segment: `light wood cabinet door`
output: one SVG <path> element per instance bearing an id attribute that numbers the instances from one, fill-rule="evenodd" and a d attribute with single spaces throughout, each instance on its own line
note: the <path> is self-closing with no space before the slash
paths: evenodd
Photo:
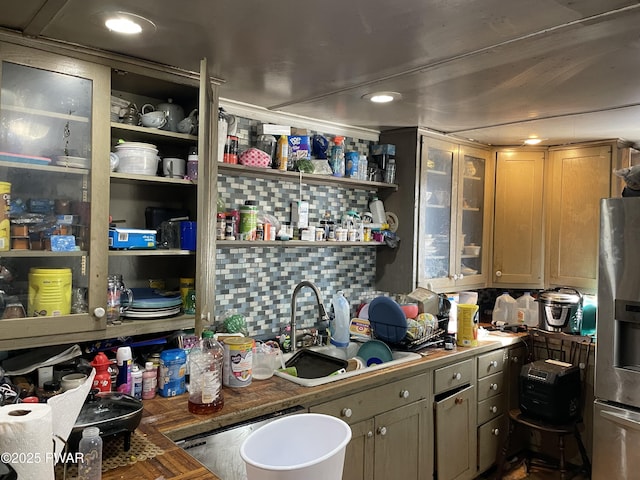
<path id="1" fill-rule="evenodd" d="M 597 146 L 551 151 L 546 192 L 546 222 L 547 282 L 553 286 L 572 286 L 583 292 L 595 292 L 597 285 L 599 225 L 599 209 L 600 199 L 609 197 L 611 189 L 612 161 L 612 145 Z"/>
<path id="2" fill-rule="evenodd" d="M 472 385 L 435 403 L 435 418 L 436 470 L 438 480 L 460 480 L 474 478 L 476 471 L 476 416 L 475 387 Z"/>
<path id="3" fill-rule="evenodd" d="M 512 286 L 516 288 L 543 288 L 543 207 L 544 151 L 528 151 L 506 150 L 497 152 L 493 242 L 493 262 L 492 283 L 497 286 Z"/>

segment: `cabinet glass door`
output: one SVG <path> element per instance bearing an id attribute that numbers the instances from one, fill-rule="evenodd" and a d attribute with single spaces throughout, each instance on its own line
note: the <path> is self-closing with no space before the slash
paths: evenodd
<path id="1" fill-rule="evenodd" d="M 3 199 L 0 214 L 0 287 L 0 335 L 3 339 L 86 331 L 105 327 L 99 319 L 89 319 L 90 307 L 99 300 L 90 301 L 90 252 L 107 244 L 90 222 L 93 199 L 93 163 L 98 156 L 93 150 L 95 131 L 94 110 L 95 89 L 94 78 L 55 71 L 57 57 L 25 51 L 21 55 L 9 49 L 6 58 L 29 58 L 29 64 L 1 59 L 0 127 L 0 189 Z M 82 72 L 82 67 L 70 69 Z M 98 234 L 95 246 L 91 244 Z"/>
<path id="2" fill-rule="evenodd" d="M 431 279 L 450 277 L 452 232 L 455 231 L 452 224 L 452 199 L 456 198 L 456 187 L 453 182 L 454 167 L 457 156 L 457 147 L 446 143 L 427 140 L 423 146 L 423 152 L 420 185 L 420 225 L 418 247 L 419 266 L 418 277 L 418 285 L 428 284 Z"/>
<path id="3" fill-rule="evenodd" d="M 482 260 L 484 212 L 485 195 L 486 162 L 484 158 L 467 153 L 462 154 L 461 176 L 462 180 L 458 201 L 461 206 L 459 210 L 458 233 L 458 240 L 457 249 L 461 260 L 457 266 L 462 277 L 480 274 L 483 270 Z"/>

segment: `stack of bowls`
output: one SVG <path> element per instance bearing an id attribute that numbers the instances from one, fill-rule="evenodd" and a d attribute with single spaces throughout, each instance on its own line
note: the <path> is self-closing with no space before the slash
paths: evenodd
<path id="1" fill-rule="evenodd" d="M 156 175 L 159 162 L 158 151 L 155 145 L 145 143 L 133 142 L 124 142 L 119 144 L 115 147 L 118 158 L 118 164 L 117 171 L 123 173 L 150 175 Z"/>

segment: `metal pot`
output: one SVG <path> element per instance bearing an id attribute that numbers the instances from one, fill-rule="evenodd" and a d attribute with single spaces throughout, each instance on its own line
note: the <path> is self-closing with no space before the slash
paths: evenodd
<path id="1" fill-rule="evenodd" d="M 83 429 L 89 427 L 98 427 L 100 431 L 100 436 L 104 438 L 123 434 L 125 439 L 124 450 L 129 451 L 131 433 L 137 428 L 142 418 L 143 406 L 142 401 L 128 395 L 116 392 L 100 392 L 96 389 L 90 392 L 77 418 L 68 440 L 69 448 L 75 451 L 81 438 Z"/>
<path id="2" fill-rule="evenodd" d="M 571 333 L 580 333 L 582 305 L 582 295 L 577 290 L 567 287 L 556 287 L 556 288 L 543 291 L 536 300 L 539 304 L 539 328 L 549 331 Z"/>

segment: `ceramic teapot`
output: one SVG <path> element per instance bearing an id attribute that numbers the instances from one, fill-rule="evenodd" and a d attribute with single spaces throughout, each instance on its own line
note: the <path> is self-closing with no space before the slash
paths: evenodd
<path id="1" fill-rule="evenodd" d="M 161 129 L 166 130 L 176 132 L 178 131 L 178 123 L 185 118 L 184 109 L 179 105 L 173 103 L 173 99 L 169 98 L 167 102 L 158 104 L 155 109 L 157 111 L 162 111 L 166 112 L 166 116 L 167 122 Z"/>
<path id="2" fill-rule="evenodd" d="M 198 122 L 198 110 L 194 109 L 190 114 L 178 123 L 177 128 L 178 132 L 188 134 L 193 134 L 193 135 L 197 134 Z"/>

